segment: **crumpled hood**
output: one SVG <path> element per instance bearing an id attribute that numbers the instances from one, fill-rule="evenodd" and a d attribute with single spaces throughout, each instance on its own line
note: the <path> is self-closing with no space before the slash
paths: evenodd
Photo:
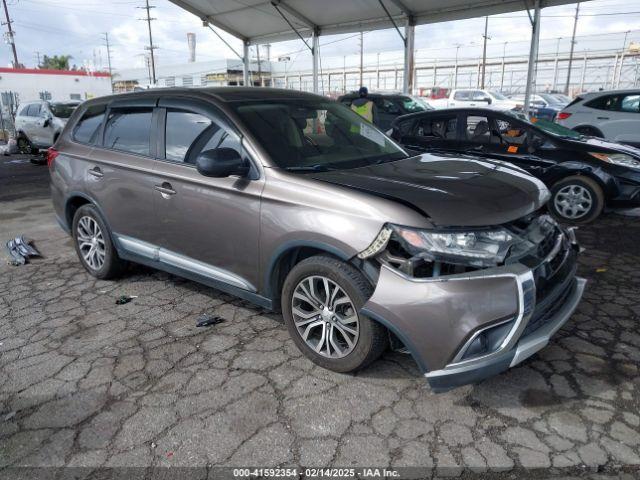
<path id="1" fill-rule="evenodd" d="M 309 175 L 314 179 L 353 188 L 396 201 L 418 210 L 430 218 L 433 223 L 439 226 L 486 226 L 503 224 L 520 218 L 536 210 L 545 204 L 550 194 L 543 183 L 523 171 L 504 162 L 489 160 L 480 157 L 442 154 L 425 154 L 416 157 L 359 168 L 315 173 Z"/>

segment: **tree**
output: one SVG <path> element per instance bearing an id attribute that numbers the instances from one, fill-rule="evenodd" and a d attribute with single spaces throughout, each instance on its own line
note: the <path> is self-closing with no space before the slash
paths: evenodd
<path id="1" fill-rule="evenodd" d="M 70 70 L 69 61 L 72 57 L 71 55 L 55 55 L 51 57 L 44 55 L 43 59 L 39 67 L 43 69 Z"/>

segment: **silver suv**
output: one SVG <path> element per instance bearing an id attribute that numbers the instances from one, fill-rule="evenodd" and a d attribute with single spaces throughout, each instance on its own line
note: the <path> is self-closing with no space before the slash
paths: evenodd
<path id="1" fill-rule="evenodd" d="M 480 380 L 513 366 L 542 348 L 571 315 L 580 300 L 586 281 L 575 277 L 577 247 L 574 235 L 540 212 L 549 195 L 543 184 L 518 168 L 480 157 L 445 154 L 411 155 L 351 110 L 323 97 L 293 91 L 248 88 L 154 90 L 87 101 L 75 112 L 49 155 L 53 200 L 60 225 L 71 233 L 81 263 L 93 276 L 107 280 L 123 273 L 127 262 L 136 262 L 185 277 L 251 301 L 268 309 L 281 310 L 292 338 L 303 353 L 319 365 L 342 373 L 360 369 L 376 359 L 389 345 L 408 350 L 434 389 L 441 390 Z"/>
<path id="2" fill-rule="evenodd" d="M 18 147 L 21 152 L 37 153 L 38 149 L 48 148 L 55 143 L 70 116 L 80 103 L 79 101 L 58 102 L 44 101 L 34 101 L 21 104 L 15 119 Z"/>

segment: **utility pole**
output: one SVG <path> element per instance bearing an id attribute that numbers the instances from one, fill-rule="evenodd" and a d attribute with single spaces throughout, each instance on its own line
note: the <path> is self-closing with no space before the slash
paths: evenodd
<path id="1" fill-rule="evenodd" d="M 568 62 L 568 66 L 567 77 L 564 92 L 567 96 L 569 93 L 570 83 L 572 66 L 573 60 L 573 56 L 575 44 L 575 39 L 577 26 L 579 15 L 579 10 L 580 4 L 579 1 L 576 5 L 576 10 L 574 20 L 573 31 L 571 41 L 569 58 Z"/>
<path id="2" fill-rule="evenodd" d="M 487 42 L 488 36 L 487 38 L 488 28 L 488 15 L 485 18 L 485 23 L 483 48 L 482 70 L 481 73 L 481 83 L 480 88 L 483 89 L 485 88 L 485 82 L 486 60 Z"/>
<path id="3" fill-rule="evenodd" d="M 150 10 L 156 6 L 149 5 L 149 0 L 145 0 L 145 6 L 141 7 L 136 7 L 146 10 L 146 18 L 142 19 L 146 21 L 148 25 L 149 40 L 149 44 L 148 48 L 150 53 L 150 59 L 151 77 L 152 85 L 156 85 L 156 74 L 155 65 L 154 50 L 155 48 L 153 44 L 152 36 L 151 21 L 157 19 L 150 16 Z"/>
<path id="4" fill-rule="evenodd" d="M 10 18 L 7 5 L 6 0 L 2 0 L 6 19 L 6 23 L 3 22 L 3 24 L 7 25 L 8 31 L 6 35 L 8 43 L 11 45 L 14 60 L 13 63 L 13 68 L 18 68 L 19 64 L 17 54 L 14 38 L 14 33 L 12 29 L 12 22 Z"/>
<path id="5" fill-rule="evenodd" d="M 556 90 L 558 73 L 559 59 L 559 54 L 560 42 L 562 39 L 562 37 L 558 37 L 557 40 L 556 52 L 555 54 L 554 69 L 553 80 L 551 90 L 555 92 Z"/>
<path id="6" fill-rule="evenodd" d="M 112 94 L 114 90 L 113 85 L 112 67 L 111 60 L 110 45 L 109 43 L 108 32 L 105 32 L 104 35 L 105 44 L 107 51 L 108 67 L 110 79 L 111 88 Z"/>
<path id="7" fill-rule="evenodd" d="M 40 53 L 39 51 L 35 51 L 34 53 L 36 57 L 37 61 L 36 66 L 36 68 L 40 68 Z"/>
<path id="8" fill-rule="evenodd" d="M 359 39 L 360 41 L 360 58 L 359 77 L 359 87 L 363 86 L 363 33 L 361 30 Z"/>

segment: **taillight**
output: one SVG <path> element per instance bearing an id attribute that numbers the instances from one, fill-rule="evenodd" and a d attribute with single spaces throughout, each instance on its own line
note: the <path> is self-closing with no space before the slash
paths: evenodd
<path id="1" fill-rule="evenodd" d="M 50 169 L 53 168 L 54 161 L 55 159 L 59 154 L 59 152 L 52 147 L 49 147 L 47 151 L 46 160 L 47 161 L 47 165 Z"/>
<path id="2" fill-rule="evenodd" d="M 556 120 L 564 120 L 570 117 L 572 114 L 568 112 L 559 112 L 556 116 Z"/>

